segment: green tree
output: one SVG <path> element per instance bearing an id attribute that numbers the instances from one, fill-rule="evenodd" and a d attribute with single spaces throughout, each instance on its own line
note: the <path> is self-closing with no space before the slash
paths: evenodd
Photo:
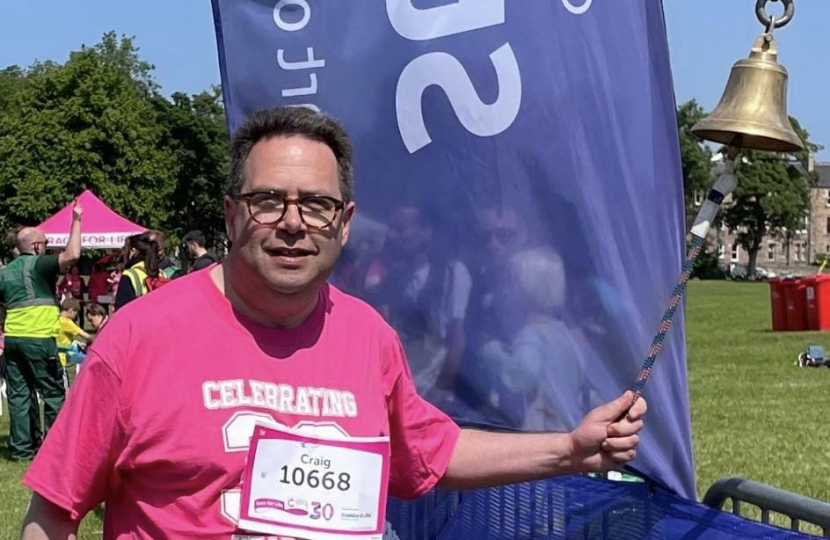
<path id="1" fill-rule="evenodd" d="M 17 97 L 25 85 L 27 80 L 25 71 L 18 66 L 13 65 L 0 70 L 0 114 L 7 114 L 18 105 Z"/>
<path id="2" fill-rule="evenodd" d="M 155 105 L 165 127 L 165 144 L 175 158 L 175 187 L 170 196 L 172 209 L 164 224 L 165 230 L 174 239 L 181 238 L 188 230 L 199 229 L 205 233 L 210 243 L 216 245 L 224 240 L 224 224 L 221 201 L 223 196 L 228 157 L 228 136 L 220 87 L 192 96 L 181 93 L 174 93 L 169 101 L 160 97 L 155 100 Z"/>
<path id="3" fill-rule="evenodd" d="M 130 38 L 118 39 L 114 33 L 107 33 L 99 44 L 72 53 L 66 64 L 40 63 L 28 69 L 19 90 L 12 98 L 12 105 L 0 113 L 0 222 L 4 229 L 12 223 L 37 223 L 85 189 L 91 189 L 117 211 L 146 226 L 158 227 L 166 220 L 170 196 L 175 186 L 175 157 L 164 141 L 165 131 L 152 101 L 158 91 L 151 77 L 152 66 L 140 60 L 137 49 Z M 12 80 L 20 75 L 18 71 L 8 76 Z"/>
<path id="4" fill-rule="evenodd" d="M 684 192 L 687 223 L 691 224 L 699 208 L 695 203 L 695 196 L 700 193 L 707 194 L 712 184 L 711 167 L 712 153 L 691 130 L 694 125 L 707 115 L 695 100 L 691 100 L 678 107 L 677 114 Z"/>
<path id="5" fill-rule="evenodd" d="M 738 185 L 733 194 L 733 201 L 724 214 L 724 222 L 737 233 L 737 241 L 749 254 L 747 276 L 754 275 L 758 253 L 766 235 L 782 235 L 789 243 L 795 231 L 803 228 L 809 204 L 810 188 L 815 182 L 815 175 L 808 173 L 805 166 L 810 152 L 816 152 L 822 148 L 809 140 L 809 133 L 792 117 L 791 123 L 805 145 L 805 150 L 795 154 L 784 154 L 769 152 L 743 151 L 744 161 L 737 170 Z"/>

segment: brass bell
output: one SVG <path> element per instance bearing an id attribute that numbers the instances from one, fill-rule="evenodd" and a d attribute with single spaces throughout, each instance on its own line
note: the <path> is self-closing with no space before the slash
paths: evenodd
<path id="1" fill-rule="evenodd" d="M 759 0 L 758 18 L 768 23 L 767 32 L 757 38 L 747 59 L 740 60 L 733 67 L 723 95 L 718 105 L 712 113 L 692 127 L 692 131 L 701 138 L 737 148 L 782 152 L 795 152 L 803 149 L 803 143 L 790 124 L 787 109 L 787 89 L 788 73 L 785 67 L 777 62 L 777 43 L 772 33 L 773 28 L 784 26 L 792 17 L 792 0 L 783 0 L 787 10 L 785 17 L 778 21 L 773 18 L 762 19 L 763 9 L 766 0 Z"/>

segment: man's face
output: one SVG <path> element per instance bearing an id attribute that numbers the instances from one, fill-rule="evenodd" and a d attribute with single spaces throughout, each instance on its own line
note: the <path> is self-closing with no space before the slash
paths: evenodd
<path id="1" fill-rule="evenodd" d="M 431 237 L 431 225 L 423 223 L 419 209 L 415 207 L 398 207 L 393 213 L 390 219 L 385 245 L 386 249 L 394 256 L 401 256 L 408 257 L 428 250 Z"/>
<path id="2" fill-rule="evenodd" d="M 46 250 L 48 244 L 46 236 L 43 232 L 38 230 L 36 235 L 31 243 L 31 250 L 35 255 L 39 255 L 43 254 Z"/>
<path id="3" fill-rule="evenodd" d="M 197 257 L 196 248 L 196 243 L 191 241 L 190 241 L 186 243 L 186 247 L 188 255 L 192 258 L 193 258 Z"/>
<path id="4" fill-rule="evenodd" d="M 327 279 L 348 239 L 351 219 L 356 209 L 353 201 L 340 211 L 332 224 L 321 230 L 308 228 L 302 221 L 297 205 L 289 204 L 283 218 L 278 224 L 266 225 L 258 224 L 252 218 L 245 202 L 226 197 L 224 202 L 225 218 L 229 238 L 233 243 L 231 256 L 245 274 L 253 274 L 274 291 L 288 296 L 318 289 Z M 272 190 L 290 199 L 313 195 L 325 196 L 343 200 L 339 185 L 336 157 L 327 145 L 298 136 L 274 138 L 257 143 L 250 153 L 245 170 L 245 182 L 241 189 L 242 194 L 259 191 Z"/>
<path id="5" fill-rule="evenodd" d="M 493 262 L 502 263 L 513 253 L 524 245 L 527 240 L 527 235 L 515 211 L 508 209 L 488 209 L 483 212 L 480 218 L 480 228 L 486 245 L 487 251 Z"/>

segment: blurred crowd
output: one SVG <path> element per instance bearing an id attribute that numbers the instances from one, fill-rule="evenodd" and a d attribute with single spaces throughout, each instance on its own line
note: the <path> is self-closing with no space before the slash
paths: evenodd
<path id="1" fill-rule="evenodd" d="M 44 233 L 37 228 L 16 226 L 5 236 L 6 250 L 11 255 L 0 268 L 0 394 L 7 394 L 11 419 L 10 443 L 13 459 L 30 460 L 61 407 L 70 382 L 71 370 L 79 371 L 86 356 L 87 347 L 106 324 L 111 314 L 136 299 L 185 274 L 210 267 L 216 260 L 209 252 L 205 235 L 199 231 L 191 231 L 182 238 L 184 256 L 178 261 L 168 256 L 164 232 L 153 230 L 127 237 L 124 248 L 90 257 L 81 257 L 80 224 L 83 211 L 76 205 L 69 244 L 57 254 L 53 252 Z M 40 418 L 40 401 L 44 402 L 44 423 Z"/>
<path id="2" fill-rule="evenodd" d="M 562 257 L 554 248 L 532 234 L 517 210 L 505 207 L 481 209 L 470 228 L 477 241 L 452 242 L 440 215 L 425 206 L 413 205 L 397 207 L 385 222 L 356 222 L 346 253 L 332 280 L 336 286 L 369 302 L 397 329 L 419 391 L 433 403 L 459 417 L 524 430 L 571 429 L 579 417 L 579 404 L 588 403 L 590 391 L 584 383 L 583 332 L 566 321 L 568 281 Z"/>

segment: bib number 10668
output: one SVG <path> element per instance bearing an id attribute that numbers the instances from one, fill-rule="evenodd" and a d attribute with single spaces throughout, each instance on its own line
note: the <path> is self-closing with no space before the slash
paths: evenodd
<path id="1" fill-rule="evenodd" d="M 342 473 L 336 474 L 333 470 L 320 475 L 320 471 L 316 470 L 307 471 L 300 467 L 290 468 L 287 464 L 279 468 L 282 474 L 279 482 L 283 484 L 302 486 L 304 485 L 314 489 L 321 487 L 326 490 L 330 491 L 336 489 L 340 491 L 348 491 L 351 486 L 350 482 L 351 478 L 348 473 Z"/>

